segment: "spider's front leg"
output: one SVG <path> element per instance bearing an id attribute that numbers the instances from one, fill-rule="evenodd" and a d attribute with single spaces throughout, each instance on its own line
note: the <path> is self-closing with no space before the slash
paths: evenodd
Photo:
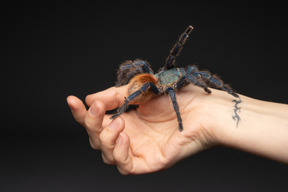
<path id="1" fill-rule="evenodd" d="M 124 104 L 116 111 L 118 112 L 109 118 L 114 119 L 116 118 L 126 111 L 130 103 L 135 104 L 136 101 L 138 105 L 141 101 L 145 100 L 147 98 L 144 98 L 150 90 L 155 93 L 158 94 L 160 93 L 159 89 L 154 85 L 156 84 L 150 83 L 145 83 L 140 89 L 131 94 L 126 98 Z"/>
<path id="2" fill-rule="evenodd" d="M 153 74 L 153 72 L 148 63 L 148 62 L 141 60 L 137 60 L 133 61 L 129 60 L 130 61 L 126 61 L 120 65 L 118 72 L 117 71 L 118 76 L 116 84 L 116 86 L 119 86 L 128 84 L 131 79 L 136 75 L 138 74 L 145 73 Z"/>

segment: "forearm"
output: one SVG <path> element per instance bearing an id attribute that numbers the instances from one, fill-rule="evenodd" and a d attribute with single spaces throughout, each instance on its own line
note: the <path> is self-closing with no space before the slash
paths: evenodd
<path id="1" fill-rule="evenodd" d="M 242 102 L 236 105 L 241 109 L 235 111 L 235 101 L 229 105 L 227 99 L 227 104 L 231 109 L 231 115 L 226 115 L 227 121 L 224 123 L 220 123 L 217 129 L 217 138 L 220 144 L 228 146 L 249 152 L 283 162 L 288 163 L 288 105 L 269 102 L 262 101 L 243 96 L 240 96 Z M 231 118 L 237 114 L 240 119 L 237 127 L 237 119 Z M 227 114 L 229 113 L 227 109 Z"/>

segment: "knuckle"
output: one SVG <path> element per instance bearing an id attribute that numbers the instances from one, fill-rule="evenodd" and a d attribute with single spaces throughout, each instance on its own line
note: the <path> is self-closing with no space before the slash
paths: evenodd
<path id="1" fill-rule="evenodd" d="M 115 106 L 120 106 L 121 104 L 121 99 L 120 101 L 121 96 L 119 92 L 118 92 L 115 88 L 111 94 L 111 96 L 112 94 L 114 99 L 112 105 Z"/>
<path id="2" fill-rule="evenodd" d="M 86 127 L 85 120 L 81 119 L 79 119 L 75 118 L 75 121 L 81 125 L 81 126 Z"/>
<path id="3" fill-rule="evenodd" d="M 95 119 L 85 118 L 84 123 L 85 126 L 88 131 L 95 132 L 99 132 L 100 128 L 98 124 Z"/>
<path id="4" fill-rule="evenodd" d="M 120 174 L 125 175 L 131 175 L 136 173 L 132 170 L 131 170 L 124 166 L 117 165 L 117 168 Z"/>
<path id="5" fill-rule="evenodd" d="M 91 126 L 91 124 L 85 122 L 85 127 L 88 133 L 89 135 L 89 133 L 93 133 L 97 131 L 96 130 L 95 127 Z"/>
<path id="6" fill-rule="evenodd" d="M 99 142 L 96 142 L 96 143 L 91 140 L 93 139 L 89 138 L 89 142 L 92 149 L 97 150 L 99 150 L 100 149 Z"/>
<path id="7" fill-rule="evenodd" d="M 117 168 L 120 174 L 125 175 L 126 175 L 133 174 L 128 171 L 119 166 L 117 166 Z"/>
<path id="8" fill-rule="evenodd" d="M 104 155 L 106 154 L 102 152 L 102 159 L 105 164 L 111 165 L 115 165 L 115 161 L 114 161 L 113 157 L 107 157 L 107 155 Z"/>
<path id="9" fill-rule="evenodd" d="M 84 122 L 83 122 L 86 129 L 91 130 L 92 127 L 91 124 L 87 118 L 85 118 Z"/>
<path id="10" fill-rule="evenodd" d="M 114 158 L 117 163 L 117 164 L 122 165 L 126 164 L 126 160 L 123 158 L 122 153 L 114 152 L 117 150 L 114 150 L 113 153 Z"/>
<path id="11" fill-rule="evenodd" d="M 116 106 L 120 106 L 124 103 L 125 99 L 124 99 L 126 95 L 126 90 L 124 93 L 123 90 L 124 86 L 126 88 L 124 89 L 125 91 L 127 86 L 128 88 L 128 85 L 124 85 L 121 89 L 117 88 L 114 88 L 114 89 L 112 93 L 114 99 L 115 98 L 113 102 L 114 102 L 113 105 Z"/>
<path id="12" fill-rule="evenodd" d="M 104 129 L 99 135 L 99 139 L 101 143 L 101 145 L 105 143 L 106 138 Z"/>
<path id="13" fill-rule="evenodd" d="M 99 148 L 95 145 L 92 143 L 90 143 L 91 148 L 95 150 L 99 150 Z"/>
<path id="14" fill-rule="evenodd" d="M 85 99 L 85 103 L 89 106 L 91 106 L 94 100 L 95 94 L 90 94 L 86 96 Z"/>
<path id="15" fill-rule="evenodd" d="M 135 174 L 135 166 L 134 168 L 132 161 L 131 163 L 131 159 L 127 158 L 124 158 L 126 159 L 120 157 L 119 159 L 119 156 L 121 155 L 116 156 L 114 153 L 114 158 L 118 169 L 119 171 L 122 175 L 126 175 Z"/>
<path id="16" fill-rule="evenodd" d="M 84 120 L 83 121 L 85 125 L 85 127 L 91 129 L 89 128 L 94 127 L 91 125 L 93 125 L 91 117 L 90 119 L 88 114 L 86 114 L 86 116 Z"/>
<path id="17" fill-rule="evenodd" d="M 105 130 L 103 131 L 99 134 L 99 138 L 101 145 L 107 148 L 112 149 L 114 146 L 114 144 L 110 139 L 106 131 Z"/>

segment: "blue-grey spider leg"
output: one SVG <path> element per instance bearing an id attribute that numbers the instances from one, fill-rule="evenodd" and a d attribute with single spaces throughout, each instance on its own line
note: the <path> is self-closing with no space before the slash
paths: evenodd
<path id="1" fill-rule="evenodd" d="M 232 91 L 232 89 L 227 85 L 226 85 L 218 78 L 216 76 L 214 77 L 210 74 L 207 72 L 202 71 L 201 73 L 201 71 L 194 74 L 197 75 L 206 80 L 211 83 L 218 88 L 223 90 L 235 97 L 238 98 L 239 96 L 239 95 Z"/>
<path id="2" fill-rule="evenodd" d="M 134 61 L 127 61 L 121 65 L 120 66 L 118 72 L 118 80 L 116 84 L 116 86 L 119 86 L 128 84 L 131 78 L 133 78 L 135 75 L 143 73 L 148 73 L 153 74 L 152 70 L 146 62 L 142 60 L 136 60 Z"/>
<path id="3" fill-rule="evenodd" d="M 193 66 L 189 66 L 186 72 L 187 74 L 191 74 L 190 75 L 199 71 L 197 67 L 192 65 Z"/>
<path id="4" fill-rule="evenodd" d="M 169 55 L 166 60 L 166 62 L 164 68 L 166 70 L 170 69 L 174 67 L 175 67 L 175 60 L 177 56 L 178 56 L 182 49 L 186 41 L 189 36 L 189 35 L 193 29 L 192 25 L 191 27 L 190 25 L 181 35 L 177 42 L 176 42 L 174 46 L 171 50 Z"/>
<path id="5" fill-rule="evenodd" d="M 176 89 L 179 89 L 184 86 L 188 84 L 189 83 L 193 84 L 202 88 L 208 93 L 211 93 L 211 91 L 208 87 L 206 83 L 204 81 L 200 81 L 193 76 L 192 76 L 188 74 L 187 74 L 179 80 L 176 84 Z"/>
<path id="6" fill-rule="evenodd" d="M 120 66 L 120 71 L 122 71 L 135 67 L 133 68 L 137 68 L 142 69 L 140 70 L 144 73 L 150 73 L 150 70 L 146 62 L 142 60 L 136 60 L 131 63 L 124 65 Z"/>
<path id="7" fill-rule="evenodd" d="M 175 91 L 171 88 L 166 89 L 166 92 L 169 93 L 170 98 L 172 102 L 174 109 L 174 110 L 176 113 L 178 123 L 178 127 L 181 133 L 181 131 L 183 131 L 182 119 L 180 115 L 178 103 L 177 103 Z"/>
<path id="8" fill-rule="evenodd" d="M 116 111 L 118 112 L 109 118 L 114 119 L 119 116 L 126 111 L 129 105 L 130 100 L 131 101 L 141 94 L 143 94 L 146 90 L 150 88 L 154 93 L 159 94 L 160 92 L 158 88 L 152 83 L 147 83 L 143 85 L 140 89 L 128 96 L 128 98 L 126 98 L 124 104 Z"/>

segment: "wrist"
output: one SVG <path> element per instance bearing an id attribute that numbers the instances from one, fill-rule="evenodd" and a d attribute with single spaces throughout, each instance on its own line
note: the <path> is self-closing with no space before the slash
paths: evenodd
<path id="1" fill-rule="evenodd" d="M 240 109 L 238 114 L 240 119 L 238 127 L 234 118 L 235 112 L 235 102 L 232 103 L 232 99 L 226 101 L 226 105 L 222 106 L 222 110 L 227 113 L 219 116 L 224 118 L 218 120 L 218 122 L 214 128 L 215 137 L 218 144 L 234 148 L 284 162 L 288 163 L 288 155 L 287 151 L 288 147 L 288 115 L 287 113 L 288 109 L 287 105 L 280 104 L 262 101 L 240 95 L 241 101 L 238 106 Z"/>
<path id="2" fill-rule="evenodd" d="M 221 145 L 230 146 L 231 143 L 230 140 L 237 130 L 242 124 L 242 113 L 241 115 L 242 109 L 243 97 L 244 96 L 240 95 L 239 99 L 227 94 L 226 92 L 217 90 L 213 90 L 212 94 L 209 100 L 210 104 L 209 105 L 209 112 L 207 116 L 209 119 L 207 120 L 208 124 L 206 125 L 207 129 L 211 136 L 212 143 L 217 145 Z"/>
<path id="3" fill-rule="evenodd" d="M 232 134 L 225 129 L 229 128 L 236 128 L 237 124 L 240 124 L 241 118 L 238 110 L 236 115 L 239 115 L 239 119 L 233 119 L 233 116 L 235 116 L 234 110 L 236 102 L 233 102 L 233 100 L 239 101 L 239 99 L 232 96 L 223 91 L 213 89 L 211 94 L 204 93 L 202 89 L 192 87 L 193 89 L 192 91 L 195 95 L 193 102 L 187 102 L 191 105 L 187 111 L 189 111 L 188 117 L 190 120 L 191 116 L 194 120 L 191 122 L 191 126 L 192 136 L 195 131 L 195 125 L 200 125 L 200 129 L 198 137 L 200 142 L 204 148 L 208 148 L 215 145 L 228 145 L 226 137 L 231 138 L 226 134 Z M 241 107 L 239 102 L 236 107 Z"/>

